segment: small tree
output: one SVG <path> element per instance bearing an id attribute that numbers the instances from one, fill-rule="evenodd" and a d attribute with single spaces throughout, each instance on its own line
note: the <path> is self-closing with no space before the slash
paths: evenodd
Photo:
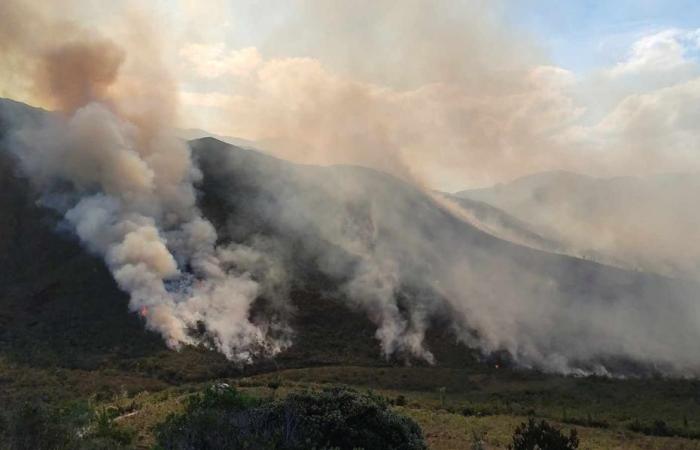
<path id="1" fill-rule="evenodd" d="M 579 441 L 576 430 L 572 429 L 568 437 L 562 434 L 560 430 L 552 426 L 544 420 L 538 423 L 531 417 L 528 422 L 520 424 L 515 430 L 509 449 L 516 450 L 573 450 L 577 449 L 579 445 Z"/>
<path id="2" fill-rule="evenodd" d="M 184 413 L 171 416 L 155 430 L 159 448 L 166 450 L 271 449 L 280 450 L 298 450 L 335 448 L 348 449 L 354 448 L 398 450 L 423 450 L 427 448 L 421 430 L 415 422 L 392 411 L 383 399 L 372 393 L 362 394 L 349 389 L 334 388 L 316 392 L 294 393 L 278 401 L 261 402 L 245 395 L 228 386 L 220 386 L 206 390 L 203 395 L 194 396 L 188 403 Z"/>

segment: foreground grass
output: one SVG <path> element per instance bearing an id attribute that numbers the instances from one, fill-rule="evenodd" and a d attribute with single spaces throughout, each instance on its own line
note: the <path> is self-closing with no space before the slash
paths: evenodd
<path id="1" fill-rule="evenodd" d="M 632 381 L 564 379 L 555 378 L 542 385 L 540 380 L 513 380 L 511 376 L 467 374 L 453 369 L 402 368 L 373 368 L 342 366 L 287 370 L 241 378 L 224 379 L 248 394 L 264 398 L 282 397 L 294 391 L 314 390 L 329 385 L 343 384 L 360 389 L 371 389 L 393 402 L 396 410 L 416 420 L 423 430 L 430 447 L 434 449 L 471 448 L 475 441 L 482 440 L 486 448 L 504 449 L 510 441 L 514 428 L 532 413 L 539 418 L 544 418 L 563 428 L 575 427 L 581 436 L 581 449 L 700 449 L 700 440 L 671 437 L 648 436 L 630 431 L 627 426 L 631 420 L 663 419 L 672 422 L 679 416 L 690 414 L 697 421 L 697 406 L 691 402 L 685 404 L 667 393 L 667 389 L 679 389 L 651 383 L 648 395 L 631 397 L 621 404 L 615 396 L 608 398 L 612 391 L 627 390 L 624 386 Z M 127 412 L 129 403 L 135 409 L 118 419 L 120 424 L 137 431 L 139 448 L 149 448 L 153 445 L 152 427 L 166 418 L 168 414 L 180 411 L 187 396 L 203 387 L 207 383 L 165 388 L 158 392 L 144 393 L 117 401 L 113 404 Z M 595 421 L 607 421 L 605 427 L 573 425 L 563 422 L 560 414 L 564 408 L 570 416 L 584 416 L 591 411 L 596 412 Z M 445 386 L 444 394 L 437 386 Z M 639 388 L 632 382 L 632 390 Z M 515 405 L 515 399 L 523 403 Z"/>
<path id="2" fill-rule="evenodd" d="M 330 385 L 346 385 L 361 390 L 371 389 L 393 403 L 396 410 L 413 418 L 422 428 L 431 449 L 471 448 L 474 442 L 482 440 L 487 448 L 505 448 L 510 441 L 514 428 L 530 416 L 546 419 L 561 428 L 575 427 L 579 432 L 582 449 L 700 449 L 700 440 L 677 437 L 648 436 L 629 430 L 632 423 L 650 424 L 662 420 L 672 429 L 691 434 L 700 430 L 700 383 L 680 380 L 615 380 L 599 378 L 574 378 L 486 368 L 480 370 L 420 367 L 389 367 L 333 366 L 282 370 L 244 377 L 219 377 L 204 381 L 178 381 L 113 369 L 91 370 L 30 367 L 0 359 L 0 399 L 13 402 L 30 394 L 55 403 L 76 398 L 88 399 L 95 407 L 112 409 L 117 425 L 136 431 L 136 448 L 149 449 L 154 445 L 152 429 L 170 414 L 179 412 L 188 396 L 217 380 L 237 385 L 245 393 L 264 398 L 282 397 L 294 391 L 314 390 Z"/>

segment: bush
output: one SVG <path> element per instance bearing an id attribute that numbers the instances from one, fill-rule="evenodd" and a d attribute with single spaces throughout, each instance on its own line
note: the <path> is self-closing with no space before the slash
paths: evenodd
<path id="1" fill-rule="evenodd" d="M 314 393 L 291 394 L 286 399 L 262 404 L 228 386 L 220 386 L 209 390 L 188 404 L 183 414 L 170 416 L 156 431 L 157 442 L 162 450 L 269 449 L 297 450 L 338 448 L 343 449 L 362 448 L 366 450 L 381 449 L 423 450 L 427 448 L 420 429 L 412 420 L 392 412 L 381 398 L 371 394 L 364 395 L 348 389 L 333 388 Z"/>
<path id="2" fill-rule="evenodd" d="M 578 448 L 579 442 L 576 430 L 572 429 L 568 437 L 562 434 L 559 430 L 543 420 L 538 423 L 531 417 L 527 423 L 523 423 L 516 428 L 512 440 L 512 444 L 508 447 L 513 450 L 573 450 Z"/>

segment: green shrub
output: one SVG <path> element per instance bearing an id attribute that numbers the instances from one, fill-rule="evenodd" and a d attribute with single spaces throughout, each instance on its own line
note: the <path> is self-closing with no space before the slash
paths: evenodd
<path id="1" fill-rule="evenodd" d="M 366 450 L 381 449 L 423 450 L 427 448 L 420 429 L 412 420 L 392 412 L 380 397 L 370 394 L 361 394 L 349 389 L 333 388 L 314 393 L 291 394 L 286 399 L 262 404 L 228 386 L 220 386 L 209 390 L 188 404 L 183 414 L 170 416 L 156 431 L 157 441 L 161 449 L 172 450 L 279 449 L 289 450 L 324 449 L 332 448 L 343 449 L 362 448 Z"/>
<path id="2" fill-rule="evenodd" d="M 560 430 L 552 426 L 547 422 L 543 420 L 538 423 L 531 417 L 527 423 L 523 423 L 516 428 L 512 440 L 512 444 L 508 447 L 513 450 L 573 450 L 578 448 L 579 442 L 576 430 L 572 429 L 568 437 L 562 434 Z"/>

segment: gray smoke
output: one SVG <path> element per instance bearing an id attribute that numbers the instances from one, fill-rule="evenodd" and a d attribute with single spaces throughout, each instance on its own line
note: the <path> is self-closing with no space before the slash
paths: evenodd
<path id="1" fill-rule="evenodd" d="M 289 245 L 294 258 L 286 263 L 305 258 L 338 282 L 339 290 L 333 295 L 367 315 L 377 328 L 376 337 L 385 356 L 430 361 L 436 360 L 425 336 L 435 326 L 448 328 L 459 341 L 486 354 L 505 351 L 517 365 L 559 373 L 611 375 L 657 373 L 679 376 L 696 376 L 700 371 L 700 351 L 695 344 L 700 335 L 697 284 L 620 269 L 562 255 L 542 252 L 500 240 L 474 227 L 445 204 L 412 185 L 382 173 L 356 167 L 342 166 L 326 167 L 298 166 L 238 149 L 218 146 L 204 142 L 195 143 L 203 171 L 217 180 L 218 192 L 214 197 L 225 208 L 244 211 L 245 218 L 228 217 L 226 231 L 235 234 L 260 217 L 276 229 L 272 236 L 286 236 L 277 245 Z M 258 194 L 242 198 L 234 187 Z"/>
<path id="2" fill-rule="evenodd" d="M 155 136 L 146 148 L 139 146 L 139 128 L 120 118 L 100 103 L 89 103 L 67 118 L 49 122 L 39 128 L 22 129 L 13 136 L 13 146 L 25 171 L 45 195 L 42 203 L 60 210 L 86 247 L 104 258 L 119 286 L 130 295 L 130 308 L 143 314 L 148 327 L 160 333 L 171 348 L 200 343 L 190 332 L 203 325 L 207 332 L 204 342 L 210 342 L 229 358 L 238 361 L 250 361 L 254 353 L 275 353 L 289 345 L 287 329 L 280 322 L 250 322 L 250 307 L 262 292 L 260 282 L 251 277 L 256 259 L 263 258 L 251 248 L 217 247 L 217 234 L 210 222 L 203 217 L 195 205 L 196 195 L 193 185 L 201 175 L 191 162 L 189 149 L 185 143 L 163 132 Z"/>

